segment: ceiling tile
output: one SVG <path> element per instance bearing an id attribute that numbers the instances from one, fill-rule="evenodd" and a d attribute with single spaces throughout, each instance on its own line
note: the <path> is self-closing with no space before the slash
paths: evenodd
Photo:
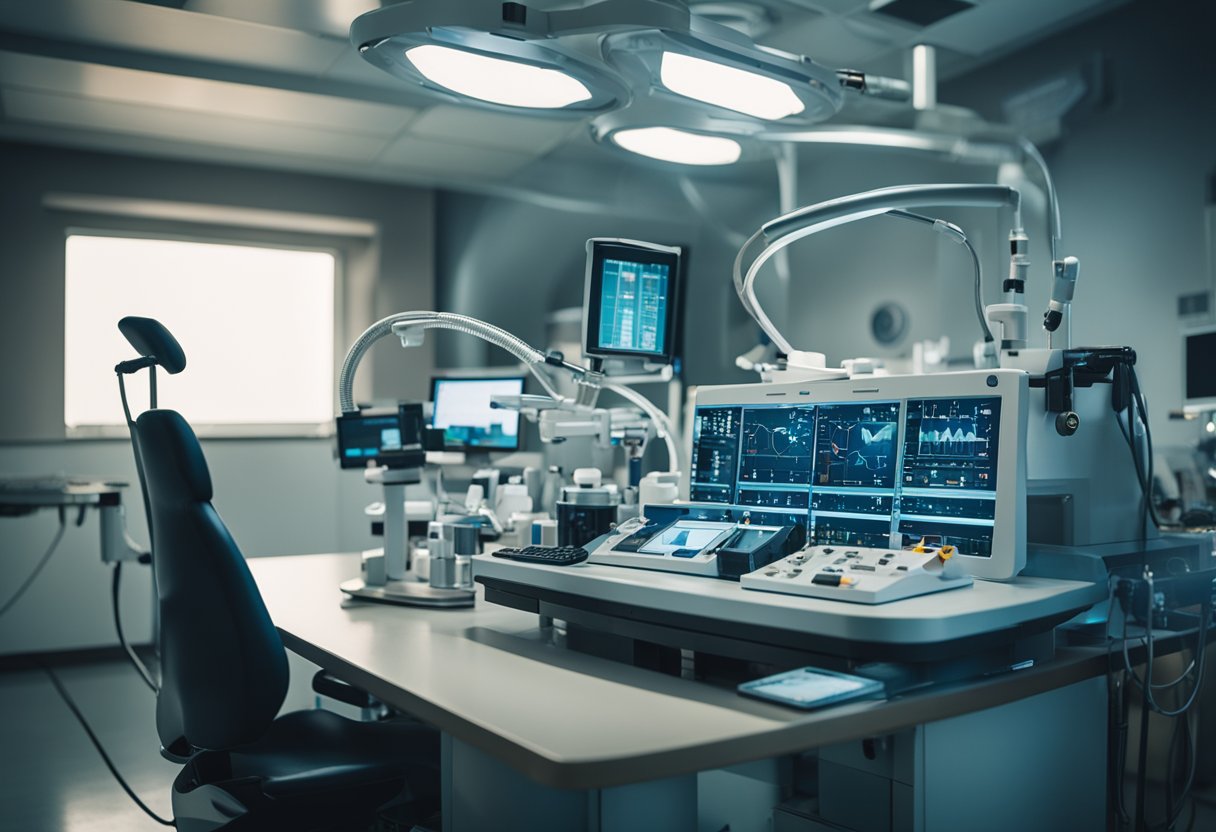
<path id="1" fill-rule="evenodd" d="M 544 154 L 573 132 L 585 129 L 583 122 L 492 113 L 467 107 L 440 105 L 428 109 L 410 125 L 410 134 L 423 138 L 457 142 L 464 144 L 503 150 L 515 150 L 535 155 Z"/>
<path id="2" fill-rule="evenodd" d="M 40 0 L 36 2 L 0 3 L 0 28 L 41 36 L 50 39 L 161 54 L 213 63 L 228 63 L 282 72 L 320 76 L 342 52 L 351 48 L 345 38 L 323 37 L 313 33 L 126 0 Z"/>
<path id="3" fill-rule="evenodd" d="M 385 138 L 320 128 L 160 107 L 77 97 L 52 93 L 4 88 L 1 92 L 5 116 L 11 120 L 28 121 L 77 129 L 88 129 L 153 136 L 159 138 L 225 145 L 284 153 L 359 160 L 370 160 L 384 147 Z"/>
<path id="4" fill-rule="evenodd" d="M 475 147 L 451 142 L 432 141 L 407 135 L 392 143 L 380 156 L 378 162 L 426 172 L 436 179 L 464 179 L 488 177 L 504 178 L 516 172 L 537 158 L 536 154 Z"/>
<path id="5" fill-rule="evenodd" d="M 15 53 L 0 53 L 0 76 L 7 87 L 45 91 L 103 100 L 326 128 L 338 125 L 346 131 L 391 137 L 400 131 L 417 112 L 413 109 L 280 89 L 69 61 Z"/>

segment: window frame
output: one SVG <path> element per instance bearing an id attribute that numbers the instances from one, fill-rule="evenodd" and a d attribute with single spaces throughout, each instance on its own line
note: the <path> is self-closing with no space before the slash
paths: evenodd
<path id="1" fill-rule="evenodd" d="M 65 385 L 67 363 L 66 334 L 67 281 L 66 252 L 69 239 L 74 236 L 107 237 L 237 246 L 330 254 L 334 259 L 334 274 L 332 290 L 333 338 L 332 346 L 334 378 L 330 380 L 332 410 L 336 413 L 336 378 L 345 355 L 346 283 L 346 269 L 352 246 L 369 244 L 371 239 L 262 227 L 222 226 L 176 221 L 140 221 L 131 223 L 115 222 L 117 217 L 104 216 L 95 221 L 69 222 L 63 228 L 62 249 L 65 255 L 62 281 L 64 302 L 62 310 L 64 350 L 63 371 Z M 191 423 L 199 438 L 238 439 L 333 439 L 336 425 L 332 417 L 324 422 L 308 423 Z M 66 422 L 66 401 L 60 411 L 66 440 L 130 439 L 127 424 L 69 426 Z M 136 416 L 149 406 L 146 401 L 130 401 L 132 415 Z"/>

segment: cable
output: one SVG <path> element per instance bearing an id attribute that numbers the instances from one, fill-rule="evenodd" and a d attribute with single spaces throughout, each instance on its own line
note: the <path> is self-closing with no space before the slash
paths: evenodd
<path id="1" fill-rule="evenodd" d="M 155 813 L 139 798 L 119 772 L 97 737 L 95 733 L 75 702 L 51 667 L 44 664 L 43 669 L 60 696 L 86 733 L 89 739 L 101 757 L 107 768 L 130 798 L 152 819 L 163 826 L 176 827 L 176 820 L 166 820 Z"/>
<path id="2" fill-rule="evenodd" d="M 121 619 L 119 602 L 121 577 L 123 564 L 121 561 L 114 563 L 111 593 L 113 616 L 115 627 L 120 644 L 131 663 L 144 682 L 154 694 L 159 694 L 159 687 L 149 671 L 126 639 Z"/>
<path id="3" fill-rule="evenodd" d="M 975 311 L 986 343 L 991 343 L 995 340 L 984 312 L 982 296 L 982 265 L 977 252 L 960 227 L 951 223 L 906 210 L 896 209 L 887 212 L 887 215 L 922 222 L 928 224 L 938 231 L 966 248 L 970 255 L 973 263 Z"/>
<path id="4" fill-rule="evenodd" d="M 23 595 L 44 568 L 60 543 L 66 531 L 66 507 L 58 506 L 59 526 L 50 545 L 41 557 L 30 574 L 16 591 L 0 609 L 0 617 L 7 613 Z"/>

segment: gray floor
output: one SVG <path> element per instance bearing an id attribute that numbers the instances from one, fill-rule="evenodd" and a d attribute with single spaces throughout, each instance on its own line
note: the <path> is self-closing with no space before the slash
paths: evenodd
<path id="1" fill-rule="evenodd" d="M 0 672 L 0 832 L 133 832 L 163 828 L 143 814 L 122 792 L 43 672 L 34 670 Z M 154 726 L 154 697 L 125 662 L 116 660 L 57 667 L 60 677 L 133 789 L 158 815 L 170 816 L 169 789 L 178 767 L 160 757 Z M 307 686 L 310 667 L 293 655 L 293 689 L 288 698 L 290 708 L 308 707 L 312 701 Z M 1216 830 L 1216 785 L 1200 791 L 1194 830 Z M 1158 816 L 1157 800 L 1150 799 L 1154 819 Z"/>
<path id="2" fill-rule="evenodd" d="M 41 670 L 0 673 L 0 817 L 0 831 L 116 832 L 163 829 L 134 805 L 114 781 L 81 728 Z M 154 696 L 128 665 L 115 661 L 57 668 L 57 672 L 129 784 L 156 813 L 170 818 L 169 789 L 178 767 L 160 757 L 154 725 Z"/>

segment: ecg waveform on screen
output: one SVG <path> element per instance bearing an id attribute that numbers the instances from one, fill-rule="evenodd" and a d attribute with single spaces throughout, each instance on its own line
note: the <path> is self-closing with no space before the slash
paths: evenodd
<path id="1" fill-rule="evenodd" d="M 913 400 L 908 403 L 903 480 L 905 487 L 993 490 L 995 486 L 995 468 L 1000 419 L 1000 399 L 995 397 Z"/>
<path id="2" fill-rule="evenodd" d="M 810 463 L 814 442 L 815 415 L 813 407 L 781 407 L 777 408 L 750 408 L 745 410 L 742 425 L 742 449 L 740 471 L 740 481 L 780 484 L 810 484 Z"/>
<path id="3" fill-rule="evenodd" d="M 989 442 L 987 438 L 977 436 L 974 420 L 966 416 L 958 417 L 926 417 L 922 420 L 919 436 L 918 456 L 955 457 L 973 457 L 987 455 Z"/>
<path id="4" fill-rule="evenodd" d="M 815 484 L 827 486 L 859 486 L 889 488 L 894 487 L 894 469 L 898 412 L 898 403 L 882 403 L 874 405 L 844 405 L 822 406 L 820 410 L 815 458 Z"/>

